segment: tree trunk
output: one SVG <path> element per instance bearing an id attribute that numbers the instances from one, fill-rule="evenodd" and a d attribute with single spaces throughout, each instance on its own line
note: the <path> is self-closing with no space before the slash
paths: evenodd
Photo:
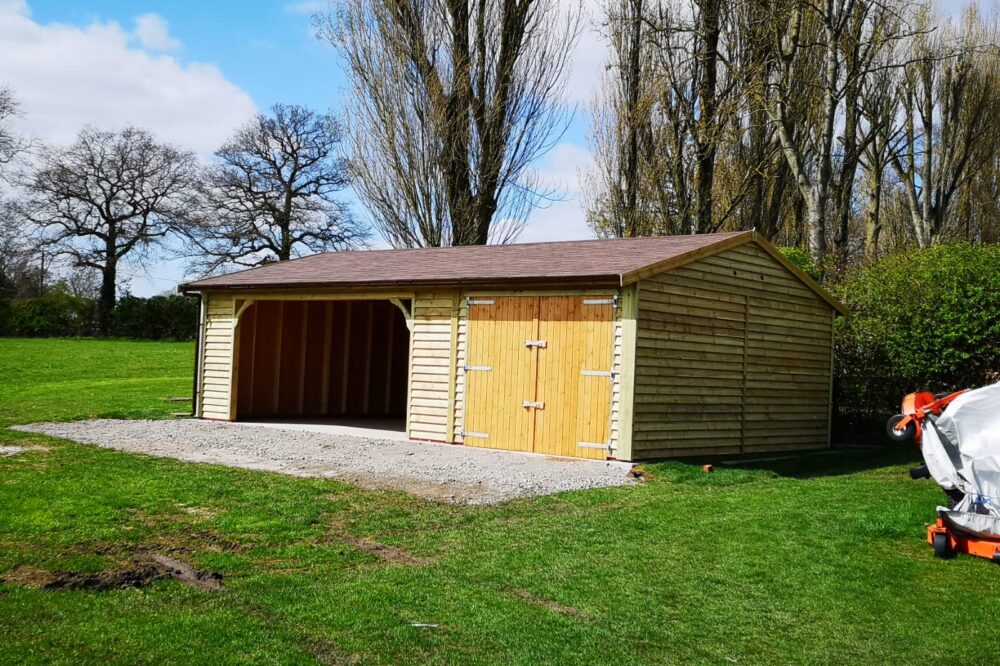
<path id="1" fill-rule="evenodd" d="M 642 0 L 631 0 L 632 15 L 627 17 L 629 25 L 625 28 L 628 40 L 627 69 L 625 76 L 626 98 L 626 136 L 624 149 L 623 192 L 621 229 L 623 237 L 633 237 L 639 235 L 637 216 L 639 148 L 638 130 L 641 77 L 641 60 L 643 4 Z"/>
<path id="2" fill-rule="evenodd" d="M 113 322 L 113 312 L 116 304 L 117 258 L 113 249 L 109 251 L 102 272 L 102 281 L 98 306 L 98 332 L 100 337 L 108 337 L 112 334 Z"/>
<path id="3" fill-rule="evenodd" d="M 702 0 L 700 15 L 700 35 L 701 47 L 698 59 L 702 68 L 699 86 L 700 110 L 698 126 L 696 186 L 697 208 L 695 233 L 709 233 L 713 227 L 713 214 L 712 200 L 716 153 L 715 118 L 717 107 L 716 93 L 720 11 L 720 0 Z"/>
<path id="4" fill-rule="evenodd" d="M 879 239 L 881 231 L 881 219 L 882 173 L 876 172 L 870 175 L 870 201 L 868 213 L 866 219 L 865 258 L 869 263 L 877 260 L 878 254 Z"/>

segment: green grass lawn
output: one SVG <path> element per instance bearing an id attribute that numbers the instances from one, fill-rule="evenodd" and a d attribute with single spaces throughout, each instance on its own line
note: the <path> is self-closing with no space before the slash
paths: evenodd
<path id="1" fill-rule="evenodd" d="M 190 393 L 191 345 L 116 341 L 0 341 L 0 444 L 49 447 L 0 459 L 0 577 L 20 572 L 93 572 L 116 568 L 139 553 L 163 553 L 224 575 L 224 591 L 199 590 L 169 579 L 136 589 L 55 592 L 23 583 L 0 583 L 0 662 L 7 663 L 722 663 L 994 663 L 1000 607 L 1000 568 L 982 559 L 935 560 L 923 533 L 942 495 L 933 482 L 912 482 L 906 474 L 912 451 L 849 451 L 729 467 L 705 475 L 696 464 L 663 463 L 646 466 L 655 478 L 636 487 L 576 492 L 485 508 L 448 507 L 397 493 L 365 491 L 339 483 L 178 462 L 94 448 L 6 430 L 6 424 L 92 417 L 165 417 L 188 406 L 163 400 Z"/>

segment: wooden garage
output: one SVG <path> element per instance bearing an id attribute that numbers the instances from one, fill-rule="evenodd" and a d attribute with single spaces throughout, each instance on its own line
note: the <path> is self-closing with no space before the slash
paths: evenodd
<path id="1" fill-rule="evenodd" d="M 846 309 L 752 231 L 727 234 L 322 254 L 188 283 L 181 290 L 202 297 L 195 394 L 195 414 L 206 419 L 396 419 L 411 439 L 566 456 L 628 460 L 818 448 L 829 446 L 834 318 Z"/>

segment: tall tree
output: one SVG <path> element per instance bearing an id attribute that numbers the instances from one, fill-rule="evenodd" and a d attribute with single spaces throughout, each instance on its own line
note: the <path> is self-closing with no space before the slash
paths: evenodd
<path id="1" fill-rule="evenodd" d="M 337 153 L 342 136 L 340 125 L 332 115 L 318 113 L 303 107 L 277 104 L 268 115 L 259 114 L 242 127 L 215 154 L 215 163 L 208 168 L 201 189 L 204 206 L 197 222 L 187 227 L 194 267 L 210 272 L 232 265 L 249 267 L 275 261 L 286 261 L 303 253 L 351 249 L 363 243 L 367 235 L 366 228 L 352 217 L 346 205 L 336 197 L 349 185 L 346 162 Z"/>
<path id="2" fill-rule="evenodd" d="M 875 70 L 901 65 L 879 61 L 877 56 L 885 49 L 913 35 L 904 12 L 907 4 L 893 0 L 824 0 L 814 3 L 801 0 L 786 0 L 771 4 L 773 73 L 766 84 L 766 108 L 780 140 L 781 148 L 804 204 L 808 245 L 814 259 L 821 264 L 826 260 L 831 212 L 850 201 L 847 189 L 835 198 L 839 187 L 853 189 L 853 174 L 859 157 L 857 96 L 863 81 Z M 788 112 L 791 92 L 804 84 L 814 87 L 816 98 L 815 119 L 808 131 L 798 133 Z M 815 79 L 810 79 L 806 70 L 812 62 L 818 65 Z M 845 167 L 844 173 L 837 174 L 838 161 Z"/>
<path id="3" fill-rule="evenodd" d="M 605 10 L 605 27 L 611 50 L 610 61 L 604 77 L 603 88 L 594 104 L 589 140 L 595 155 L 595 165 L 591 171 L 583 175 L 589 185 L 585 189 L 588 212 L 588 223 L 598 235 L 613 237 L 633 237 L 654 233 L 658 214 L 643 200 L 649 197 L 652 175 L 644 157 L 654 152 L 651 119 L 653 87 L 649 60 L 648 25 L 644 0 L 608 0 Z"/>
<path id="4" fill-rule="evenodd" d="M 715 0 L 613 0 L 606 6 L 606 24 L 611 46 L 611 61 L 595 106 L 590 140 L 595 152 L 595 167 L 585 176 L 589 179 L 588 214 L 590 224 L 600 235 L 626 235 L 668 233 L 703 233 L 717 230 L 729 221 L 750 189 L 750 170 L 732 168 L 725 162 L 720 173 L 717 157 L 721 149 L 732 158 L 732 147 L 739 143 L 743 128 L 739 127 L 748 79 L 742 68 L 744 55 L 738 7 Z M 716 187 L 717 181 L 725 185 L 722 193 Z"/>
<path id="5" fill-rule="evenodd" d="M 513 240 L 533 209 L 548 192 L 530 165 L 552 146 L 568 122 L 563 98 L 567 69 L 579 29 L 579 11 L 563 12 L 557 0 L 342 0 L 339 12 L 315 16 L 318 34 L 336 47 L 348 65 L 353 99 L 349 110 L 352 155 L 351 170 L 356 189 L 386 241 L 397 247 L 481 244 Z"/>
<path id="6" fill-rule="evenodd" d="M 979 150 L 984 145 L 996 146 L 998 139 L 994 119 L 1000 111 L 1000 55 L 997 51 L 998 33 L 996 25 L 984 23 L 973 8 L 965 13 L 959 31 L 929 32 L 919 35 L 913 47 L 912 62 L 906 69 L 900 88 L 903 126 L 891 153 L 892 165 L 902 183 L 908 206 L 913 235 L 918 245 L 923 247 L 935 243 L 946 233 L 951 207 L 976 172 L 975 156 L 984 157 Z M 922 18 L 925 24 L 930 22 L 930 15 L 925 13 Z"/>
<path id="7" fill-rule="evenodd" d="M 84 129 L 70 148 L 45 150 L 39 155 L 37 167 L 19 180 L 26 196 L 18 204 L 19 215 L 39 228 L 44 245 L 52 248 L 54 254 L 68 257 L 75 267 L 99 270 L 102 277 L 99 306 L 99 331 L 103 336 L 110 333 L 120 266 L 123 261 L 141 262 L 160 248 L 177 223 L 183 219 L 192 199 L 192 189 L 196 171 L 196 161 L 193 154 L 159 142 L 146 130 L 130 127 L 116 132 Z"/>

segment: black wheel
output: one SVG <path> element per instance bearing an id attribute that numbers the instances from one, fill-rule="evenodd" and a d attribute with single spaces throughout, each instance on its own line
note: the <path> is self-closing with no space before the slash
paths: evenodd
<path id="1" fill-rule="evenodd" d="M 951 550 L 947 533 L 935 533 L 933 539 L 933 543 L 932 545 L 934 553 L 937 557 L 945 559 L 951 556 Z"/>
<path id="2" fill-rule="evenodd" d="M 911 420 L 902 431 L 896 430 L 896 425 L 905 418 L 902 414 L 897 414 L 889 419 L 886 426 L 886 432 L 890 439 L 896 442 L 912 441 L 916 433 L 916 424 Z"/>

